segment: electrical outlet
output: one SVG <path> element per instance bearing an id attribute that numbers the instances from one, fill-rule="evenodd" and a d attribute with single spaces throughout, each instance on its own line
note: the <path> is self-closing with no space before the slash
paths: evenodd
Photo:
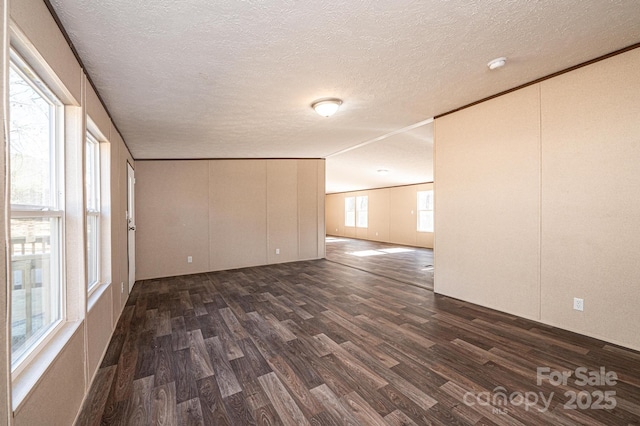
<path id="1" fill-rule="evenodd" d="M 581 298 L 574 298 L 573 305 L 573 309 L 579 311 L 583 311 L 584 309 L 584 300 Z"/>
<path id="2" fill-rule="evenodd" d="M 193 259 L 192 260 L 192 256 L 188 256 L 187 259 L 187 263 L 192 263 Z"/>
<path id="3" fill-rule="evenodd" d="M 280 254 L 280 249 L 278 248 L 276 249 L 275 250 L 275 254 L 278 255 Z"/>

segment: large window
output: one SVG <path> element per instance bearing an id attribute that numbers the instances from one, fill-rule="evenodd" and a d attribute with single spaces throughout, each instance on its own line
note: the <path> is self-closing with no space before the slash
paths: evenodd
<path id="1" fill-rule="evenodd" d="M 345 226 L 350 227 L 368 228 L 368 196 L 358 196 L 356 197 L 345 197 Z"/>
<path id="2" fill-rule="evenodd" d="M 433 193 L 432 189 L 427 191 L 417 191 L 417 230 L 420 232 L 434 232 L 434 212 Z"/>
<path id="3" fill-rule="evenodd" d="M 356 199 L 356 226 L 360 228 L 368 228 L 368 196 L 357 196 Z"/>
<path id="4" fill-rule="evenodd" d="M 100 182 L 100 148 L 99 143 L 95 137 L 87 131 L 85 149 L 85 172 L 86 194 L 86 228 L 87 238 L 86 242 L 87 260 L 87 267 L 88 289 L 90 290 L 99 283 L 100 273 Z"/>
<path id="5" fill-rule="evenodd" d="M 356 224 L 356 206 L 355 208 L 356 202 L 355 197 L 345 197 L 345 226 L 350 227 L 354 227 Z"/>
<path id="6" fill-rule="evenodd" d="M 11 345 L 12 367 L 16 366 L 61 320 L 63 313 L 62 293 L 63 273 L 63 180 L 62 147 L 60 136 L 63 132 L 63 109 L 61 103 L 38 77 L 19 57 L 12 52 L 9 74 L 9 94 L 10 136 L 9 157 L 11 214 L 10 227 L 11 234 L 10 249 L 12 274 L 11 309 Z"/>

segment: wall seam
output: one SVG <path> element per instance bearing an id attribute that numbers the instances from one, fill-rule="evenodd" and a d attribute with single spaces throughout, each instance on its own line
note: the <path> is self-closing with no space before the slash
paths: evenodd
<path id="1" fill-rule="evenodd" d="M 543 128 L 542 117 L 542 82 L 538 86 L 539 112 L 539 133 L 538 137 L 539 143 L 539 158 L 538 156 L 539 164 L 539 191 L 538 198 L 539 196 L 538 213 L 538 320 L 542 321 L 542 225 L 543 223 L 542 208 L 543 196 L 542 198 L 543 186 L 542 174 L 543 172 L 543 149 L 542 145 L 543 143 L 542 132 Z"/>
<path id="2" fill-rule="evenodd" d="M 264 163 L 265 177 L 265 189 L 266 187 L 265 196 L 265 229 L 266 235 L 265 242 L 266 246 L 265 248 L 266 258 L 266 263 L 267 265 L 271 264 L 270 259 L 270 240 L 269 217 L 269 164 L 266 160 Z"/>
<path id="3" fill-rule="evenodd" d="M 211 201 L 211 171 L 212 161 L 208 161 L 207 164 L 207 209 L 207 226 L 208 258 L 208 271 L 212 271 L 212 264 L 211 260 L 212 254 L 211 246 L 212 242 L 211 227 L 211 212 L 212 208 Z"/>

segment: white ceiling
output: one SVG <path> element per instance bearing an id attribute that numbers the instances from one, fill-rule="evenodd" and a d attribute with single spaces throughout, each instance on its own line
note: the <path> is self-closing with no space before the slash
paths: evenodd
<path id="1" fill-rule="evenodd" d="M 399 0 L 363 1 L 225 0 L 50 0 L 136 159 L 163 158 L 327 158 L 328 191 L 431 180 L 429 124 L 402 136 L 399 130 L 458 107 L 630 45 L 640 41 L 640 7 L 637 0 L 487 0 L 483 1 Z M 321 97 L 340 97 L 344 102 L 338 114 L 328 119 L 316 115 L 309 104 Z M 507 67 L 490 73 L 485 63 L 499 56 L 509 57 Z M 382 167 L 392 170 L 384 181 L 370 172 Z M 405 175 L 418 168 L 423 157 L 426 169 L 411 179 Z M 334 154 L 367 142 L 372 142 L 338 156 Z"/>
<path id="2" fill-rule="evenodd" d="M 433 123 L 431 119 L 416 126 L 412 126 L 359 145 L 353 148 L 329 157 L 326 162 L 326 192 L 330 193 L 420 183 L 433 181 Z M 387 174 L 380 174 L 377 170 L 388 170 Z"/>

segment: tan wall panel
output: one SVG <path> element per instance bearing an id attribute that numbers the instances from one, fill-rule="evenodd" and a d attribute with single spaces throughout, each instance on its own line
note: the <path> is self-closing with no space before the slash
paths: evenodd
<path id="1" fill-rule="evenodd" d="M 417 243 L 417 224 L 416 219 L 417 197 L 417 189 L 413 186 L 393 188 L 390 192 L 390 199 L 389 218 L 390 228 L 389 241 L 393 243 L 402 244 L 406 244 L 415 246 Z"/>
<path id="2" fill-rule="evenodd" d="M 433 248 L 434 244 L 434 233 L 421 232 L 417 232 L 416 244 L 418 247 L 422 247 Z"/>
<path id="3" fill-rule="evenodd" d="M 267 263 L 266 183 L 267 177 L 267 160 L 210 160 L 210 190 L 209 194 L 210 218 L 210 266 L 213 271 L 247 266 L 262 265 Z"/>
<path id="4" fill-rule="evenodd" d="M 390 219 L 389 215 L 390 201 L 390 189 L 384 189 L 367 191 L 367 195 L 369 196 L 368 204 L 369 208 L 369 216 L 368 220 L 369 230 L 369 238 L 374 241 L 389 242 L 389 235 Z"/>
<path id="5" fill-rule="evenodd" d="M 87 114 L 98 128 L 101 133 L 109 140 L 111 125 L 111 121 L 107 113 L 94 90 L 93 89 L 86 78 L 84 77 L 85 81 L 86 97 L 86 112 Z"/>
<path id="6" fill-rule="evenodd" d="M 102 295 L 93 305 L 87 315 L 86 325 L 87 329 L 87 354 L 89 378 L 93 377 L 98 368 L 103 355 L 110 340 L 112 332 L 112 296 L 111 289 L 107 289 Z"/>
<path id="7" fill-rule="evenodd" d="M 542 154 L 543 158 L 542 181 L 542 320 L 551 324 L 634 348 L 640 350 L 640 317 L 639 302 L 640 264 L 637 260 L 640 249 L 640 171 L 640 48 L 546 81 L 542 83 Z M 584 313 L 572 310 L 573 297 L 584 298 Z"/>
<path id="8" fill-rule="evenodd" d="M 354 227 L 346 227 L 345 225 L 344 230 L 344 236 L 351 238 L 357 238 L 356 232 L 356 228 Z"/>
<path id="9" fill-rule="evenodd" d="M 140 161 L 136 167 L 136 279 L 145 279 L 210 271 L 209 236 L 209 160 L 199 161 Z M 188 255 L 192 257 L 192 263 L 187 262 Z"/>
<path id="10" fill-rule="evenodd" d="M 316 160 L 297 160 L 297 175 L 298 224 L 299 248 L 298 259 L 313 259 L 318 258 L 318 236 L 318 219 L 319 201 L 323 197 L 319 197 L 317 191 L 318 169 L 322 163 Z"/>
<path id="11" fill-rule="evenodd" d="M 432 183 L 366 190 L 326 195 L 327 235 L 339 236 L 429 248 L 433 248 L 433 233 L 423 233 L 417 231 L 416 213 L 417 205 L 417 192 L 434 188 Z M 369 197 L 368 214 L 368 228 L 344 227 L 344 197 L 365 195 Z"/>
<path id="12" fill-rule="evenodd" d="M 278 263 L 292 261 L 298 259 L 298 178 L 297 161 L 285 160 L 269 160 L 267 164 L 267 213 L 268 247 L 267 253 L 268 263 Z M 280 254 L 275 254 L 278 248 Z"/>
<path id="13" fill-rule="evenodd" d="M 78 104 L 80 101 L 82 91 L 81 87 L 83 77 L 81 68 L 45 4 L 42 0 L 20 0 L 18 1 L 10 1 L 10 15 L 18 27 L 24 34 L 53 71 L 58 79 Z M 48 84 L 53 85 L 51 81 L 47 81 Z M 41 70 L 36 69 L 39 73 Z"/>
<path id="14" fill-rule="evenodd" d="M 14 426 L 55 425 L 71 425 L 81 405 L 84 395 L 85 386 L 84 361 L 84 327 L 80 326 L 40 379 L 37 385 L 25 399 L 14 415 Z"/>
<path id="15" fill-rule="evenodd" d="M 539 319 L 539 208 L 540 152 L 539 85 L 533 85 L 458 112 L 436 119 L 435 176 L 435 292 L 533 319 Z"/>
<path id="16" fill-rule="evenodd" d="M 368 228 L 366 228 L 356 227 L 355 232 L 356 230 L 356 238 L 361 239 L 369 239 L 369 232 Z"/>
<path id="17" fill-rule="evenodd" d="M 323 159 L 317 161 L 317 175 L 316 186 L 317 208 L 317 227 L 316 231 L 317 235 L 317 242 L 318 246 L 317 251 L 317 258 L 324 258 L 326 254 L 326 231 L 325 208 L 325 187 L 326 177 L 325 173 L 326 161 Z"/>
<path id="18" fill-rule="evenodd" d="M 341 194 L 328 194 L 325 201 L 326 205 L 326 233 L 329 235 L 344 235 L 344 196 Z"/>

